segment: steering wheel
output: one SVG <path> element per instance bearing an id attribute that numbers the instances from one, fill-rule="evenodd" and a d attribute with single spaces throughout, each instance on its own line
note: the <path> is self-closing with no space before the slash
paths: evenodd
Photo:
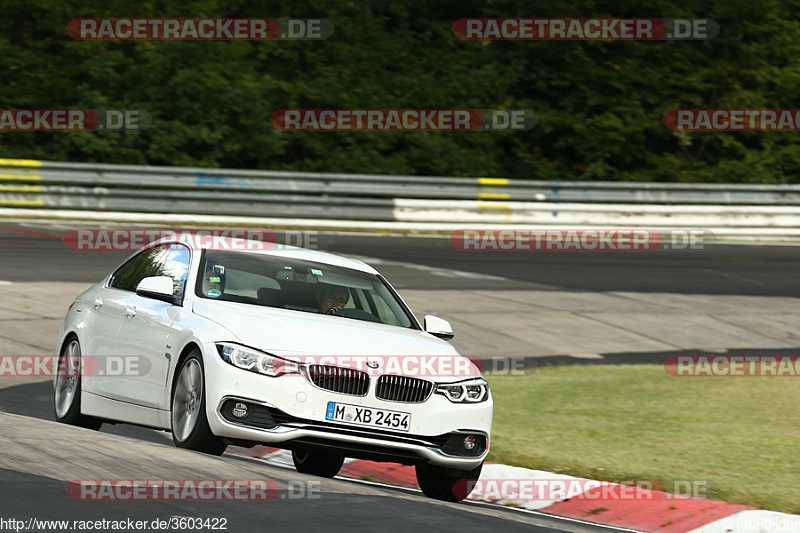
<path id="1" fill-rule="evenodd" d="M 341 306 L 336 306 L 328 310 L 326 314 L 334 315 L 366 321 L 381 323 L 381 320 L 370 313 L 359 309 L 351 308 L 344 308 Z"/>

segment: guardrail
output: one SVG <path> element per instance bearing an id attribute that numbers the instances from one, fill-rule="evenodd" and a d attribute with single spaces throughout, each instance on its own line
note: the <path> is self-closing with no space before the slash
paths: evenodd
<path id="1" fill-rule="evenodd" d="M 475 223 L 615 225 L 619 224 L 790 229 L 800 231 L 800 185 L 769 185 L 602 182 L 533 181 L 496 178 L 467 178 L 323 173 L 92 164 L 7 159 L 0 159 L 0 207 L 113 212 L 162 213 L 384 222 Z"/>

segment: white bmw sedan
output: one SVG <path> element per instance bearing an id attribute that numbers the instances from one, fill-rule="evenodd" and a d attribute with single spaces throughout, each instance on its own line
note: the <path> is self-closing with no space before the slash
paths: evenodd
<path id="1" fill-rule="evenodd" d="M 234 244 L 208 249 L 177 241 L 162 241 L 133 255 L 111 274 L 79 296 L 70 307 L 62 326 L 59 349 L 65 371 L 55 379 L 55 413 L 57 421 L 97 429 L 101 424 L 123 422 L 171 431 L 176 446 L 211 454 L 221 455 L 228 445 L 249 446 L 264 444 L 291 450 L 297 471 L 327 477 L 336 476 L 346 457 L 415 465 L 420 489 L 430 497 L 453 501 L 466 497 L 463 480 L 477 479 L 489 448 L 494 401 L 477 368 L 445 341 L 454 335 L 447 321 L 428 315 L 422 326 L 392 287 L 378 272 L 363 262 L 318 251 L 282 246 L 266 250 L 232 251 Z M 108 372 L 110 359 L 135 360 L 124 372 Z"/>

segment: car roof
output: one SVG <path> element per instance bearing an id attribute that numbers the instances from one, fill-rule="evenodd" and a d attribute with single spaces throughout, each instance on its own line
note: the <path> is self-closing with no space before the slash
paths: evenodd
<path id="1" fill-rule="evenodd" d="M 321 251 L 277 243 L 273 243 L 243 238 L 214 237 L 214 247 L 203 246 L 199 240 L 188 238 L 167 238 L 157 241 L 155 245 L 174 244 L 184 244 L 194 251 L 201 251 L 205 249 L 213 249 L 219 251 L 227 251 L 288 258 L 332 265 L 351 269 L 372 274 L 379 274 L 374 268 L 359 260 Z"/>

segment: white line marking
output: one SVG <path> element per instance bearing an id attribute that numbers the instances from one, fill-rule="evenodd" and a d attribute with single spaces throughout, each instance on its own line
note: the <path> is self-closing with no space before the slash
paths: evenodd
<path id="1" fill-rule="evenodd" d="M 461 271 L 454 269 L 433 267 L 404 262 L 386 260 L 363 256 L 351 255 L 350 257 L 364 262 L 371 265 L 389 265 L 427 272 L 431 275 L 454 279 L 476 279 L 502 281 L 509 281 L 508 278 L 478 273 Z"/>
<path id="2" fill-rule="evenodd" d="M 578 354 L 568 354 L 569 357 L 584 359 L 604 359 L 604 356 L 600 354 L 596 353 L 582 353 Z"/>

